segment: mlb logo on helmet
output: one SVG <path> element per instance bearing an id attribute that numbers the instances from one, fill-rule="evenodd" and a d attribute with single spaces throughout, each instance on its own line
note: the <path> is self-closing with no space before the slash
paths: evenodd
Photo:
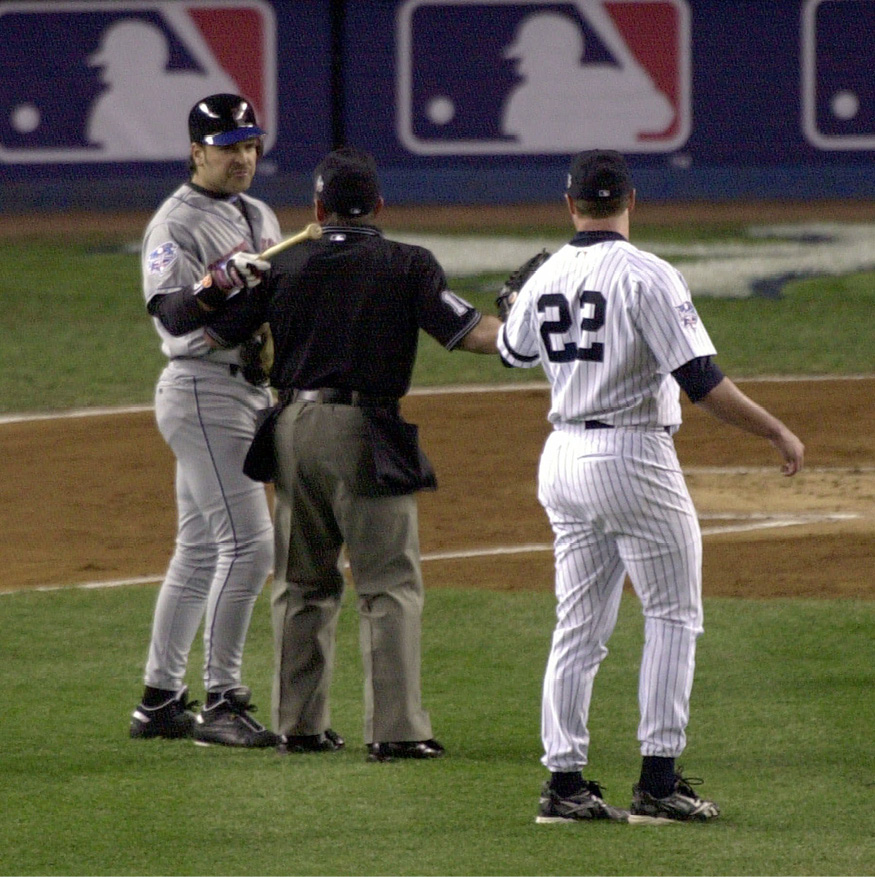
<path id="1" fill-rule="evenodd" d="M 398 137 L 408 149 L 421 155 L 574 153 L 582 149 L 608 147 L 628 153 L 670 152 L 684 145 L 691 131 L 690 66 L 690 12 L 688 0 L 572 0 L 568 2 L 453 0 L 405 0 L 398 13 Z M 498 75 L 485 82 L 482 69 L 494 69 Z"/>
<path id="2" fill-rule="evenodd" d="M 0 77 L 6 67 L 31 70 L 30 77 L 13 76 L 9 128 L 1 130 L 0 161 L 9 163 L 185 161 L 189 151 L 188 113 L 205 96 L 226 93 L 246 96 L 241 123 L 259 131 L 265 152 L 275 143 L 277 126 L 275 66 L 276 25 L 273 5 L 267 0 L 117 0 L 111 4 L 97 0 L 60 4 L 52 0 L 13 2 L 0 5 L 0 22 L 4 35 L 4 57 L 0 59 Z M 41 75 L 39 46 L 51 43 L 51 74 Z M 60 91 L 52 84 L 62 77 L 66 88 Z"/>

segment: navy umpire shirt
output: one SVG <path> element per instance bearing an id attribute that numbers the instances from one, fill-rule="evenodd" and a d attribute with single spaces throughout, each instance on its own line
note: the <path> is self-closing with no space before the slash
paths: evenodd
<path id="1" fill-rule="evenodd" d="M 293 246 L 274 257 L 268 278 L 247 295 L 250 314 L 237 324 L 244 337 L 265 320 L 270 323 L 276 349 L 271 384 L 279 390 L 333 388 L 399 398 L 408 392 L 414 364 L 420 327 L 450 351 L 479 322 L 482 313 L 448 289 L 445 273 L 431 252 L 423 247 L 387 240 L 376 226 L 324 226 L 322 238 Z M 236 341 L 235 330 L 226 326 L 240 302 L 212 325 L 213 332 L 227 342 Z"/>

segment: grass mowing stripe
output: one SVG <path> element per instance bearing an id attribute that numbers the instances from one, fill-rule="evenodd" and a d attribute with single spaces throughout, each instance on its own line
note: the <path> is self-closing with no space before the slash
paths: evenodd
<path id="1" fill-rule="evenodd" d="M 5 633 L 0 678 L 4 693 L 2 769 L 5 819 L 0 824 L 0 872 L 19 874 L 638 874 L 870 874 L 873 855 L 871 745 L 875 604 L 866 602 L 706 600 L 706 633 L 700 643 L 689 747 L 682 762 L 724 809 L 715 825 L 656 828 L 608 825 L 536 826 L 533 821 L 544 770 L 540 764 L 539 699 L 554 610 L 552 594 L 438 590 L 427 594 L 424 628 L 424 694 L 437 734 L 450 753 L 441 763 L 365 764 L 361 735 L 361 678 L 352 594 L 341 613 L 332 723 L 349 741 L 346 752 L 284 758 L 271 753 L 202 749 L 184 741 L 130 741 L 126 723 L 139 691 L 155 587 L 122 590 L 27 594 L 4 604 Z M 637 772 L 637 664 L 641 646 L 640 608 L 634 598 L 624 598 L 617 630 L 595 685 L 590 776 L 604 784 L 609 801 L 627 805 Z M 272 660 L 267 593 L 256 606 L 245 659 L 246 680 L 263 711 L 268 709 Z M 188 683 L 199 694 L 200 646 L 195 644 Z"/>

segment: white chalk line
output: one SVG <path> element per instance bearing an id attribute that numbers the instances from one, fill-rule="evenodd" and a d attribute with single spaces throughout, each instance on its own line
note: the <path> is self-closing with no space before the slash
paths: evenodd
<path id="1" fill-rule="evenodd" d="M 26 412 L 0 415 L 0 425 L 41 421 L 145 413 L 154 411 L 154 406 L 149 404 L 124 406 L 83 408 L 52 412 Z M 534 390 L 547 392 L 550 384 L 540 381 L 526 381 L 512 384 L 487 384 L 422 387 L 411 388 L 408 396 L 422 396 L 522 392 Z M 807 382 L 872 380 L 875 376 L 871 374 L 855 374 L 853 375 L 816 375 L 812 376 L 798 375 L 783 376 L 779 375 L 732 378 L 735 383 L 766 382 Z"/>
<path id="2" fill-rule="evenodd" d="M 825 523 L 832 523 L 860 518 L 858 514 L 837 512 L 785 515 L 720 513 L 700 515 L 700 521 L 725 521 L 725 524 L 701 528 L 703 536 Z M 431 553 L 423 554 L 421 558 L 423 563 L 508 556 L 522 554 L 552 552 L 553 543 L 531 543 L 527 544 Z M 85 583 L 44 585 L 5 590 L 0 590 L 0 596 L 30 592 L 54 592 L 66 590 L 98 590 L 140 585 L 156 584 L 163 580 L 163 574 Z"/>
<path id="3" fill-rule="evenodd" d="M 686 476 L 695 475 L 733 475 L 773 473 L 779 470 L 779 463 L 771 466 L 683 466 L 683 471 Z M 843 466 L 806 466 L 799 475 L 818 473 L 837 473 L 848 474 L 867 473 L 875 471 L 875 465 L 864 465 L 851 464 Z"/>
<path id="4" fill-rule="evenodd" d="M 120 415 L 154 412 L 154 404 L 141 405 L 92 407 L 49 412 L 25 412 L 0 415 L 0 425 L 44 421 Z M 509 384 L 456 385 L 439 387 L 416 387 L 411 389 L 407 395 L 412 396 L 423 396 L 517 392 L 534 390 L 541 391 L 549 391 L 549 384 L 545 382 L 531 381 Z M 860 376 L 861 379 L 868 376 Z"/>

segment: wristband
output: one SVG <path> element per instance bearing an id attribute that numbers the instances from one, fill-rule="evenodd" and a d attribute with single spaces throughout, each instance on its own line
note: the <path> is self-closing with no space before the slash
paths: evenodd
<path id="1" fill-rule="evenodd" d="M 209 272 L 193 289 L 194 296 L 205 306 L 211 309 L 215 309 L 220 307 L 225 304 L 227 298 L 225 291 L 214 284 L 212 275 Z"/>

